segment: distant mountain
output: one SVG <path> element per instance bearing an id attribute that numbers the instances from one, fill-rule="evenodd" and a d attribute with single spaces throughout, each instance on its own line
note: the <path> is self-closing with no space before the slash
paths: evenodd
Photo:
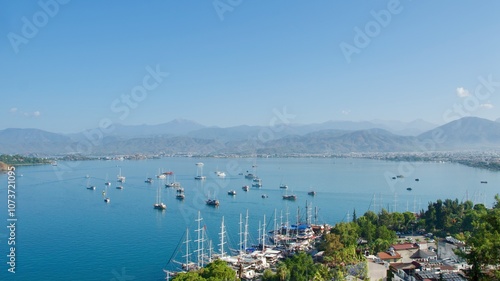
<path id="1" fill-rule="evenodd" d="M 130 125 L 114 124 L 114 126 L 106 136 L 111 136 L 124 139 L 158 136 L 175 136 L 184 135 L 192 131 L 198 130 L 205 127 L 205 126 L 193 121 L 182 119 L 175 119 L 166 123 L 154 125 Z M 89 130 L 76 134 L 72 134 L 71 137 L 75 140 L 79 140 L 85 137 L 84 132 L 90 133 L 94 130 Z"/>
<path id="2" fill-rule="evenodd" d="M 285 137 L 265 144 L 265 148 L 260 149 L 260 152 L 265 153 L 338 153 L 361 152 L 380 152 L 403 151 L 410 151 L 414 150 L 415 137 L 399 136 L 382 129 L 370 129 L 368 130 L 349 131 L 337 130 L 326 130 L 312 133 L 302 136 L 297 136 Z"/>
<path id="3" fill-rule="evenodd" d="M 427 141 L 431 141 L 435 144 L 437 149 L 461 149 L 494 148 L 500 148 L 500 123 L 493 121 L 476 117 L 466 117 L 453 121 L 417 136 L 421 142 Z"/>
<path id="4" fill-rule="evenodd" d="M 37 129 L 26 129 L 10 128 L 0 131 L 0 153 L 5 154 L 36 154 L 38 153 L 49 154 L 62 152 L 67 146 L 71 144 L 71 139 L 66 136 Z"/>
<path id="5" fill-rule="evenodd" d="M 217 154 L 231 153 L 240 154 L 262 153 L 275 154 L 306 153 L 390 152 L 413 151 L 421 151 L 424 143 L 426 149 L 437 150 L 478 149 L 500 149 L 500 122 L 473 117 L 466 117 L 438 127 L 416 136 L 402 136 L 381 128 L 369 128 L 375 125 L 369 122 L 353 122 L 335 121 L 309 125 L 289 125 L 278 127 L 254 126 L 238 126 L 226 128 L 208 127 L 186 120 L 176 120 L 159 125 L 123 126 L 117 125 L 114 132 L 99 139 L 98 143 L 93 143 L 97 135 L 90 132 L 69 136 L 33 129 L 7 129 L 0 131 L 0 153 L 17 154 L 61 155 L 71 153 L 79 153 L 97 155 L 128 154 L 144 153 L 149 154 L 168 153 Z M 418 120 L 413 124 L 414 128 L 429 124 Z M 350 130 L 351 126 L 368 129 Z"/>
<path id="6" fill-rule="evenodd" d="M 395 134 L 401 135 L 416 136 L 427 131 L 437 127 L 439 125 L 436 125 L 421 119 L 419 119 L 409 122 L 396 121 L 376 120 L 371 121 L 378 126 L 376 128 L 382 128 L 387 130 Z"/>
<path id="7" fill-rule="evenodd" d="M 153 154 L 164 153 L 169 154 L 182 153 L 205 154 L 224 152 L 225 144 L 214 140 L 198 139 L 189 137 L 181 136 L 170 137 L 166 136 L 161 136 L 157 137 L 137 138 L 124 140 L 108 141 L 103 141 L 102 145 L 93 148 L 93 153 L 96 154 L 110 155 L 117 154 Z"/>

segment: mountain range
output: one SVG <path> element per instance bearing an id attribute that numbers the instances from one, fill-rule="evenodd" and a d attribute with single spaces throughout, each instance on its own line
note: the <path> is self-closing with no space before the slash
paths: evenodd
<path id="1" fill-rule="evenodd" d="M 180 119 L 157 125 L 138 125 L 134 126 L 116 125 L 105 134 L 98 129 L 89 130 L 76 134 L 63 135 L 36 129 L 19 129 L 13 128 L 0 130 L 0 154 L 27 154 L 50 155 L 82 154 L 87 155 L 152 154 L 163 153 L 167 154 L 186 153 L 207 155 L 214 154 L 291 154 L 295 153 L 318 154 L 360 152 L 404 152 L 428 150 L 442 151 L 468 149 L 500 149 L 500 119 L 495 121 L 474 117 L 465 117 L 440 126 L 436 126 L 420 119 L 409 123 L 395 121 L 385 121 L 375 120 L 371 122 L 333 121 L 308 125 L 290 124 L 273 127 L 260 126 L 208 127 L 192 121 Z"/>

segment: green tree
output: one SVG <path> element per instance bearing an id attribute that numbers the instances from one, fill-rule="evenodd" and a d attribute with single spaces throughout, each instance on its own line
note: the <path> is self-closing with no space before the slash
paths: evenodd
<path id="1" fill-rule="evenodd" d="M 186 272 L 184 273 L 180 273 L 175 276 L 172 280 L 175 281 L 202 281 L 207 280 L 198 274 L 198 272 Z"/>
<path id="2" fill-rule="evenodd" d="M 226 281 L 237 280 L 236 272 L 231 268 L 229 267 L 225 261 L 221 260 L 215 260 L 215 261 L 207 265 L 205 268 L 201 269 L 201 273 L 200 273 L 203 278 L 216 281 L 217 280 Z"/>

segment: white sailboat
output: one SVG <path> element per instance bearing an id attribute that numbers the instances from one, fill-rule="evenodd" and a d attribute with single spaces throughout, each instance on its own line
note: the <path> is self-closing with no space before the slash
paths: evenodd
<path id="1" fill-rule="evenodd" d="M 204 163 L 200 162 L 199 162 L 195 164 L 197 167 L 197 175 L 195 177 L 196 180 L 205 180 L 206 178 L 207 177 L 203 176 L 203 169 Z"/>
<path id="2" fill-rule="evenodd" d="M 89 190 L 95 190 L 96 188 L 95 186 L 91 185 L 89 185 L 90 178 L 88 177 L 87 176 L 87 181 L 86 188 Z"/>
<path id="3" fill-rule="evenodd" d="M 121 167 L 119 170 L 119 174 L 117 176 L 117 181 L 121 183 L 124 183 L 126 178 L 121 173 Z"/>
<path id="4" fill-rule="evenodd" d="M 154 209 L 163 210 L 164 210 L 168 207 L 162 202 L 161 201 L 161 191 L 159 183 L 158 184 L 158 185 L 156 197 L 156 203 L 152 206 L 154 206 Z"/>
<path id="5" fill-rule="evenodd" d="M 110 199 L 111 198 L 107 197 L 107 186 L 109 185 L 106 185 L 105 188 L 102 193 L 104 200 L 105 203 L 110 203 Z"/>

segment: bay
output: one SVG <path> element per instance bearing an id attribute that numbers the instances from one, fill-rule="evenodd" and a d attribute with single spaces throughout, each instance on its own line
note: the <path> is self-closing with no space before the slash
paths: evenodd
<path id="1" fill-rule="evenodd" d="M 255 244 L 259 225 L 266 215 L 267 230 L 273 229 L 275 209 L 278 222 L 287 218 L 295 223 L 298 212 L 301 220 L 305 220 L 305 204 L 319 211 L 311 220 L 321 223 L 333 224 L 351 219 L 354 209 L 359 217 L 368 210 L 379 212 L 381 208 L 400 212 L 426 209 L 428 202 L 449 198 L 461 201 L 468 199 L 491 206 L 498 191 L 499 173 L 448 163 L 393 162 L 363 159 L 335 158 L 164 158 L 145 160 L 61 162 L 56 166 L 17 167 L 16 175 L 16 274 L 7 273 L 8 229 L 2 226 L 0 233 L 1 267 L 0 280 L 164 280 L 163 269 L 180 244 L 187 227 L 192 234 L 197 227 L 195 220 L 199 211 L 213 244 L 217 245 L 221 221 L 224 216 L 228 239 L 228 248 L 236 248 L 239 237 L 239 216 L 248 210 L 250 234 Z M 155 179 L 160 171 L 174 171 L 175 179 L 185 188 L 186 200 L 176 200 L 176 190 L 164 186 L 166 181 Z M 3 173 L 0 177 L 1 209 L 3 221 L 7 227 L 7 176 Z M 247 193 L 240 188 L 252 183 L 242 175 L 254 171 L 262 180 L 262 188 L 251 187 Z M 163 211 L 153 210 L 158 187 L 167 210 Z M 203 181 L 195 180 L 198 162 L 204 162 L 203 174 L 208 178 Z M 116 177 L 120 169 L 126 180 L 122 190 L 116 189 Z M 111 200 L 109 204 L 104 203 L 102 194 L 105 180 L 112 182 L 106 191 Z M 204 201 L 208 198 L 216 198 L 221 202 L 218 208 L 207 206 Z M 299 197 L 296 201 L 283 200 L 281 195 L 294 193 Z M 228 174 L 223 180 L 215 175 L 216 169 Z M 229 196 L 226 191 L 236 189 L 237 196 Z M 87 190 L 87 183 L 97 186 L 96 190 Z M 147 177 L 155 178 L 151 185 L 144 182 Z M 288 184 L 288 190 L 279 189 L 280 184 Z M 316 191 L 316 196 L 307 195 L 312 190 Z M 398 174 L 405 177 L 393 180 Z M 269 198 L 261 198 L 264 193 Z"/>

